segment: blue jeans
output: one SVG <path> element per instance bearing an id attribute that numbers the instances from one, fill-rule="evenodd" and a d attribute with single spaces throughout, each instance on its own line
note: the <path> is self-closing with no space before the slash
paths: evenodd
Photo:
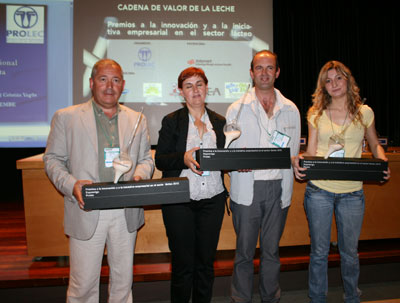
<path id="1" fill-rule="evenodd" d="M 328 288 L 328 278 L 327 273 L 332 219 L 333 213 L 335 213 L 338 235 L 338 245 L 341 261 L 341 273 L 344 290 L 344 301 L 347 303 L 360 302 L 360 291 L 358 288 L 359 270 L 360 271 L 358 255 L 358 242 L 362 226 L 365 204 L 364 193 L 362 189 L 351 193 L 338 194 L 326 191 L 308 182 L 305 194 L 304 206 L 308 220 L 311 240 L 311 249 L 309 269 L 309 294 L 312 303 L 326 303 Z"/>

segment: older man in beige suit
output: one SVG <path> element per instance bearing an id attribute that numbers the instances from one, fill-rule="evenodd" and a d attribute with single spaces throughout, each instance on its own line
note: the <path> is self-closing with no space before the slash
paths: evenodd
<path id="1" fill-rule="evenodd" d="M 70 277 L 67 295 L 67 302 L 99 302 L 99 290 L 100 272 L 105 245 L 107 245 L 107 257 L 110 268 L 109 302 L 117 302 L 121 303 L 132 302 L 133 258 L 137 231 L 144 223 L 143 208 L 132 208 L 85 211 L 81 191 L 83 185 L 95 182 L 108 182 L 113 180 L 112 159 L 128 146 L 133 165 L 132 169 L 123 176 L 124 180 L 138 180 L 151 178 L 154 167 L 151 155 L 146 118 L 142 117 L 131 145 L 128 145 L 136 122 L 139 117 L 138 113 L 118 103 L 119 99 L 124 87 L 123 73 L 119 64 L 113 60 L 103 59 L 96 63 L 93 68 L 90 83 L 93 98 L 87 102 L 59 110 L 54 115 L 44 157 L 45 170 L 53 184 L 64 196 L 64 231 L 70 238 Z"/>

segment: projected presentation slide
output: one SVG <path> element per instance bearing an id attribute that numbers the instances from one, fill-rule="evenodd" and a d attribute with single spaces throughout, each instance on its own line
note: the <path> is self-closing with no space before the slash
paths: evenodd
<path id="1" fill-rule="evenodd" d="M 0 4 L 0 80 L 1 84 L 0 89 L 0 119 L 2 126 L 6 123 L 19 123 L 42 122 L 47 121 L 47 55 L 46 18 L 46 6 L 33 6 L 10 5 Z M 9 140 L 14 140 L 18 141 L 21 138 L 17 135 L 14 137 L 8 137 Z M 36 140 L 41 139 L 37 137 L 31 139 Z M 1 137 L 8 136 L 3 133 Z"/>
<path id="2" fill-rule="evenodd" d="M 70 0 L 60 0 L 56 2 L 49 0 L 9 0 L 5 3 L 0 3 L 0 147 L 45 147 L 49 130 L 50 121 L 53 114 L 58 109 L 72 104 L 72 8 Z"/>
<path id="3" fill-rule="evenodd" d="M 45 6 L 27 6 L 9 5 L 5 6 L 0 4 L 0 12 L 3 18 L 0 19 L 1 34 L 0 41 L 1 56 L 0 59 L 0 75 L 2 84 L 0 98 L 0 121 L 5 122 L 45 121 L 47 117 L 47 54 L 45 23 Z"/>
<path id="4" fill-rule="evenodd" d="M 259 50 L 268 49 L 273 50 L 273 39 L 272 0 L 249 0 L 243 1 L 221 0 L 152 0 L 124 1 L 110 0 L 106 1 L 87 0 L 74 2 L 74 103 L 80 103 L 89 99 L 91 95 L 89 81 L 92 66 L 98 59 L 111 58 L 120 63 L 123 69 L 126 82 L 125 90 L 120 100 L 137 111 L 142 107 L 149 123 L 151 143 L 156 144 L 163 116 L 181 107 L 184 101 L 179 95 L 177 80 L 179 73 L 184 69 L 191 66 L 199 67 L 204 70 L 209 81 L 209 92 L 206 100 L 208 107 L 224 115 L 228 106 L 244 94 L 251 80 L 249 73 L 250 62 L 254 53 Z"/>
<path id="5" fill-rule="evenodd" d="M 247 88 L 249 81 L 247 71 L 250 63 L 242 59 L 251 57 L 252 53 L 246 42 L 216 41 L 204 41 L 200 42 L 167 40 L 138 40 L 134 41 L 124 40 L 109 40 L 107 55 L 111 58 L 118 58 L 120 64 L 124 66 L 126 85 L 125 93 L 122 98 L 121 102 L 140 102 L 160 104 L 175 102 L 182 102 L 178 91 L 176 78 L 185 66 L 194 66 L 203 68 L 207 74 L 209 82 L 209 94 L 211 102 L 226 102 L 226 99 L 237 99 L 241 97 Z M 179 64 L 169 58 L 186 58 L 186 62 Z M 223 51 L 224 47 L 230 49 L 229 56 Z M 136 59 L 132 60 L 132 54 L 136 54 Z M 167 73 L 158 71 L 169 71 Z"/>

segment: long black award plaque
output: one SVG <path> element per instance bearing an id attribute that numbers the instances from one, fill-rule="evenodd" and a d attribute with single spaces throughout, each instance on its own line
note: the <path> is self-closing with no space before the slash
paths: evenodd
<path id="1" fill-rule="evenodd" d="M 250 169 L 285 169 L 290 168 L 291 164 L 290 157 L 290 148 L 234 148 L 232 149 L 200 149 L 196 151 L 196 160 L 200 165 L 200 169 L 206 171 L 227 170 Z"/>
<path id="2" fill-rule="evenodd" d="M 108 209 L 130 207 L 135 207 L 149 205 L 156 205 L 190 202 L 189 186 L 189 182 L 187 178 L 163 178 L 161 179 L 156 179 L 137 181 L 130 181 L 120 182 L 116 184 L 112 183 L 95 183 L 83 186 L 82 190 L 82 194 L 85 204 L 84 208 L 87 210 L 98 209 Z"/>
<path id="3" fill-rule="evenodd" d="M 303 179 L 317 180 L 321 179 L 328 180 L 343 180 L 366 181 L 383 181 L 384 173 L 382 172 L 388 169 L 388 163 L 380 159 L 360 158 L 336 158 L 332 157 L 325 159 L 322 157 L 304 157 L 304 159 L 300 159 L 300 166 L 308 169 L 302 173 L 307 174 Z"/>

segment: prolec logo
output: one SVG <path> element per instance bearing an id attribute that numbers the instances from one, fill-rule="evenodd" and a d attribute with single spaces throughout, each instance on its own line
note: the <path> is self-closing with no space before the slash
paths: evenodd
<path id="1" fill-rule="evenodd" d="M 7 16 L 6 43 L 33 44 L 43 44 L 44 42 L 45 31 L 44 30 L 44 11 L 45 11 L 43 6 L 25 6 L 7 5 Z"/>
<path id="2" fill-rule="evenodd" d="M 150 48 L 146 47 L 143 47 L 139 49 L 137 54 L 140 61 L 134 62 L 134 67 L 137 68 L 144 68 L 142 69 L 154 68 L 154 62 L 151 61 L 152 56 L 152 52 Z"/>

